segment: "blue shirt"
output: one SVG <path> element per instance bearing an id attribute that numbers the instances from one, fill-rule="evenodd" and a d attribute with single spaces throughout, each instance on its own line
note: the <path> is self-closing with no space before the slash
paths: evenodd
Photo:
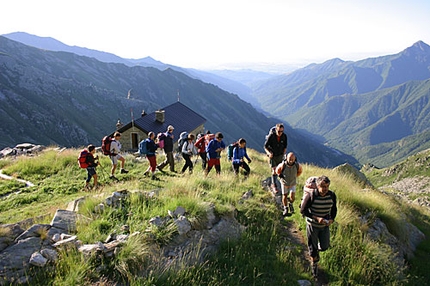
<path id="1" fill-rule="evenodd" d="M 250 160 L 250 159 L 247 154 L 246 149 L 247 148 L 235 147 L 233 150 L 233 156 L 232 163 L 235 164 L 240 164 L 242 159 L 245 157 L 249 162 Z"/>
<path id="2" fill-rule="evenodd" d="M 206 149 L 208 159 L 214 159 L 221 158 L 220 152 L 216 152 L 216 150 L 220 148 L 225 149 L 225 145 L 223 141 L 219 142 L 216 138 L 212 140 L 211 140 L 207 146 Z"/>

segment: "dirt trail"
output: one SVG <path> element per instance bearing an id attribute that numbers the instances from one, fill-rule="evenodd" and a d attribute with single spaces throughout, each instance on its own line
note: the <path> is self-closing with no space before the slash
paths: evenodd
<path id="1" fill-rule="evenodd" d="M 302 250 L 302 261 L 304 266 L 311 272 L 311 268 L 310 257 L 308 252 L 306 238 L 302 234 L 301 230 L 298 227 L 294 221 L 287 218 L 284 223 L 285 227 L 286 234 L 289 241 L 295 245 L 300 245 Z M 314 282 L 314 285 L 323 286 L 329 285 L 327 276 L 323 270 L 319 266 L 318 274 L 318 278 L 311 282 Z"/>
<path id="2" fill-rule="evenodd" d="M 311 268 L 310 257 L 308 251 L 306 238 L 302 235 L 302 231 L 300 230 L 298 226 L 290 217 L 286 217 L 282 216 L 281 211 L 281 196 L 273 194 L 270 188 L 270 177 L 262 182 L 263 189 L 271 193 L 277 206 L 279 207 L 280 219 L 284 220 L 282 224 L 285 228 L 285 234 L 287 238 L 292 244 L 300 247 L 302 255 L 301 260 L 306 269 L 311 273 Z M 318 277 L 312 281 L 315 285 L 320 286 L 324 286 L 329 285 L 328 277 L 324 271 L 320 266 L 318 269 Z M 298 206 L 296 202 L 295 212 L 299 212 Z"/>

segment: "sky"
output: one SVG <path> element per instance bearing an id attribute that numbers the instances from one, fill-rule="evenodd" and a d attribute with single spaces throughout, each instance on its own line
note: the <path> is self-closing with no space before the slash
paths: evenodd
<path id="1" fill-rule="evenodd" d="M 15 32 L 24 32 L 42 37 L 51 37 L 71 46 L 79 46 L 115 54 L 124 58 L 143 58 L 149 56 L 161 62 L 187 68 L 210 69 L 280 65 L 306 65 L 310 63 L 320 63 L 333 58 L 340 58 L 344 60 L 357 60 L 397 53 L 421 40 L 430 45 L 430 0 L 218 0 L 214 1 L 198 0 L 62 0 L 14 0 L 1 3 L 0 35 Z"/>

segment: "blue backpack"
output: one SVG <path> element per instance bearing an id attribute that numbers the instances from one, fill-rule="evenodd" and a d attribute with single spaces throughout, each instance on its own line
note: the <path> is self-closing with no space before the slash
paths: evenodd
<path id="1" fill-rule="evenodd" d="M 148 150 L 147 145 L 148 139 L 144 139 L 146 140 L 142 140 L 139 144 L 139 151 L 140 155 L 146 155 L 148 154 Z"/>

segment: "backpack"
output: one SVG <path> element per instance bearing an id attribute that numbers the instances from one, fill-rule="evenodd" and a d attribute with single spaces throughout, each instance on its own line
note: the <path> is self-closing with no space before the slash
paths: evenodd
<path id="1" fill-rule="evenodd" d="M 180 138 L 178 140 L 177 152 L 180 153 L 182 152 L 182 148 L 184 144 L 187 140 L 188 136 L 188 132 L 185 131 L 180 134 Z"/>
<path id="2" fill-rule="evenodd" d="M 147 145 L 148 139 L 146 139 L 142 140 L 139 144 L 139 151 L 140 155 L 146 155 L 148 154 L 148 150 Z"/>
<path id="3" fill-rule="evenodd" d="M 103 136 L 101 148 L 104 155 L 114 156 L 113 155 L 110 150 L 111 146 L 111 142 L 114 140 L 113 138 L 109 136 L 105 136 L 104 138 Z"/>
<path id="4" fill-rule="evenodd" d="M 158 133 L 157 135 L 158 143 L 158 147 L 161 149 L 165 148 L 164 147 L 164 140 L 166 137 L 165 133 Z"/>
<path id="5" fill-rule="evenodd" d="M 265 138 L 266 142 L 267 140 L 271 134 L 275 134 L 276 132 L 276 126 L 274 126 L 271 128 L 270 129 L 268 133 Z"/>
<path id="6" fill-rule="evenodd" d="M 240 145 L 239 144 L 238 142 L 233 142 L 235 143 L 230 144 L 227 149 L 227 153 L 228 161 L 232 161 L 234 148 Z"/>
<path id="7" fill-rule="evenodd" d="M 316 181 L 318 177 L 316 176 L 311 176 L 306 179 L 305 184 L 303 188 L 303 195 L 299 206 L 301 209 L 301 205 L 306 196 L 310 195 L 313 200 L 313 195 L 312 197 L 313 192 L 317 189 L 317 186 Z"/>
<path id="8" fill-rule="evenodd" d="M 205 137 L 205 146 L 209 146 L 208 145 L 212 139 L 213 140 L 215 138 L 215 134 L 206 134 Z"/>
<path id="9" fill-rule="evenodd" d="M 78 163 L 80 168 L 88 168 L 89 166 L 89 164 L 87 162 L 87 157 L 90 153 L 87 149 L 83 149 L 80 153 L 78 159 Z"/>

